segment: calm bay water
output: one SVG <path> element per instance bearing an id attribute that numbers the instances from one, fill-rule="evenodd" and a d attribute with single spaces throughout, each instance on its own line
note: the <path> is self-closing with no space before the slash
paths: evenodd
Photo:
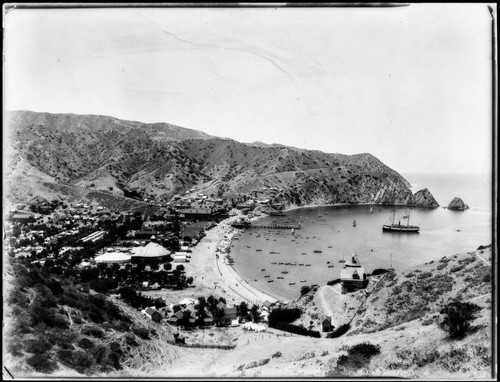
<path id="1" fill-rule="evenodd" d="M 248 282 L 263 291 L 283 300 L 298 298 L 301 286 L 315 284 L 321 285 L 340 276 L 340 269 L 344 266 L 338 260 L 349 259 L 355 252 L 368 274 L 376 268 L 387 268 L 392 265 L 395 269 L 402 269 L 461 252 L 474 250 L 480 245 L 490 244 L 492 240 L 491 180 L 477 175 L 433 174 L 404 174 L 405 178 L 414 186 L 413 191 L 427 187 L 441 206 L 445 206 L 457 195 L 472 208 L 464 212 L 452 211 L 440 207 L 435 209 L 397 207 L 395 212 L 396 222 L 410 211 L 410 224 L 420 225 L 420 234 L 383 233 L 381 225 L 390 223 L 394 207 L 373 206 L 372 214 L 369 206 L 338 206 L 303 208 L 290 211 L 284 217 L 264 217 L 258 223 L 300 223 L 301 227 L 293 233 L 289 230 L 248 229 L 232 244 L 231 255 L 235 261 L 234 268 Z"/>

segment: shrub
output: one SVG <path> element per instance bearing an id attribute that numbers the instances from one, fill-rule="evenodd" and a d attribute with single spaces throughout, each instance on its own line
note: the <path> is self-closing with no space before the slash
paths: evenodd
<path id="1" fill-rule="evenodd" d="M 74 351 L 66 351 L 66 360 L 69 365 L 73 368 L 80 373 L 84 373 L 88 372 L 93 363 L 93 357 L 89 354 L 85 352 L 80 350 Z"/>
<path id="2" fill-rule="evenodd" d="M 440 327 L 444 330 L 448 332 L 451 338 L 460 338 L 466 335 L 471 327 L 470 321 L 474 320 L 477 312 L 481 310 L 479 306 L 475 304 L 467 302 L 454 301 L 445 306 L 440 312 L 445 315 L 443 320 L 440 324 Z"/>
<path id="3" fill-rule="evenodd" d="M 353 355 L 357 354 L 370 358 L 378 354 L 380 354 L 380 346 L 378 345 L 374 345 L 368 342 L 362 342 L 364 343 L 357 344 L 348 349 L 348 353 L 349 355 Z"/>
<path id="4" fill-rule="evenodd" d="M 26 346 L 25 348 L 27 352 L 37 354 L 41 354 L 45 353 L 52 348 L 52 344 L 44 338 L 39 338 L 41 339 L 30 339 L 26 341 Z"/>
<path id="5" fill-rule="evenodd" d="M 438 269 L 436 270 L 441 270 L 447 266 L 447 262 L 443 262 L 445 263 L 439 264 L 436 268 Z"/>
<path id="6" fill-rule="evenodd" d="M 9 343 L 7 349 L 9 353 L 16 357 L 19 357 L 23 355 L 22 351 L 23 349 L 23 345 L 19 342 L 15 341 L 17 342 L 12 341 L 14 342 Z"/>
<path id="7" fill-rule="evenodd" d="M 332 286 L 341 282 L 341 280 L 339 279 L 336 279 L 332 280 L 328 282 L 327 281 L 327 285 L 328 285 Z"/>
<path id="8" fill-rule="evenodd" d="M 306 285 L 305 285 L 303 286 L 302 286 L 300 291 L 301 295 L 302 296 L 303 296 L 311 291 L 311 287 Z"/>
<path id="9" fill-rule="evenodd" d="M 388 270 L 386 269 L 374 269 L 372 273 L 373 276 L 378 275 L 384 274 L 388 272 Z"/>
<path id="10" fill-rule="evenodd" d="M 329 375 L 347 375 L 352 374 L 351 372 L 359 369 L 368 366 L 371 361 L 372 357 L 380 353 L 380 345 L 374 345 L 368 342 L 364 342 L 353 346 L 348 349 L 348 354 L 341 355 L 338 359 L 336 365 L 334 369 L 330 371 Z"/>
<path id="11" fill-rule="evenodd" d="M 53 372 L 58 369 L 56 362 L 52 360 L 45 354 L 37 354 L 27 359 L 28 365 L 32 367 L 35 371 L 40 372 L 45 374 L 49 374 Z"/>
<path id="12" fill-rule="evenodd" d="M 269 325 L 273 327 L 273 324 L 278 322 L 283 323 L 290 323 L 301 317 L 302 310 L 298 308 L 280 308 L 278 309 L 273 309 L 269 315 Z"/>
<path id="13" fill-rule="evenodd" d="M 272 356 L 272 358 L 278 358 L 282 356 L 282 353 L 278 351 L 279 352 L 274 353 Z"/>
<path id="14" fill-rule="evenodd" d="M 133 326 L 132 328 L 132 332 L 138 336 L 144 339 L 149 339 L 149 334 L 150 334 L 148 329 L 144 327 L 137 326 Z"/>
<path id="15" fill-rule="evenodd" d="M 86 325 L 86 326 L 82 328 L 82 334 L 89 335 L 90 335 L 96 338 L 102 338 L 104 335 L 104 331 L 103 331 L 98 327 L 94 325 Z"/>
<path id="16" fill-rule="evenodd" d="M 78 346 L 86 350 L 90 349 L 94 347 L 94 343 L 90 340 L 86 338 L 82 338 L 78 343 Z"/>
<path id="17" fill-rule="evenodd" d="M 482 277 L 482 281 L 486 283 L 490 283 L 492 279 L 492 277 L 491 273 L 487 273 Z"/>
<path id="18" fill-rule="evenodd" d="M 457 272 L 463 269 L 464 267 L 464 265 L 455 265 L 457 266 L 453 266 L 450 271 L 451 272 Z"/>
<path id="19" fill-rule="evenodd" d="M 121 349 L 121 347 L 119 343 L 117 342 L 111 342 L 109 345 L 111 351 L 116 353 L 120 355 L 123 353 Z"/>
<path id="20" fill-rule="evenodd" d="M 350 328 L 350 325 L 348 324 L 344 324 L 340 326 L 327 335 L 327 338 L 336 338 L 341 336 L 347 332 Z"/>

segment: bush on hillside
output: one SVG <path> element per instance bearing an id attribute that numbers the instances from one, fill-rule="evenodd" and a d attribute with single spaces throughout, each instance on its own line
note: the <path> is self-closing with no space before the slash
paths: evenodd
<path id="1" fill-rule="evenodd" d="M 302 311 L 300 308 L 281 308 L 272 310 L 268 317 L 270 326 L 273 326 L 273 324 L 278 322 L 283 323 L 290 323 L 301 317 Z"/>
<path id="2" fill-rule="evenodd" d="M 53 372 L 58 369 L 57 363 L 52 360 L 45 354 L 35 354 L 35 355 L 27 359 L 28 365 L 32 367 L 35 371 L 40 372 L 45 374 L 49 374 Z"/>
<path id="3" fill-rule="evenodd" d="M 364 342 L 348 348 L 348 355 L 344 354 L 339 357 L 335 366 L 327 374 L 327 376 L 338 376 L 351 375 L 355 371 L 368 366 L 374 356 L 380 354 L 380 345 L 374 345 L 368 342 Z"/>
<path id="4" fill-rule="evenodd" d="M 447 331 L 451 338 L 463 338 L 471 328 L 470 322 L 476 318 L 476 313 L 480 311 L 481 307 L 473 303 L 467 302 L 453 301 L 445 306 L 439 313 L 444 314 L 444 318 L 440 325 L 443 330 Z"/>
<path id="5" fill-rule="evenodd" d="M 382 269 L 374 269 L 372 273 L 373 276 L 378 275 L 384 274 L 390 271 L 386 270 L 388 269 L 384 269 L 380 268 Z"/>
<path id="6" fill-rule="evenodd" d="M 303 286 L 302 286 L 300 291 L 301 295 L 302 296 L 303 296 L 311 291 L 311 287 L 306 285 L 305 285 Z"/>
<path id="7" fill-rule="evenodd" d="M 327 281 L 327 285 L 332 286 L 341 282 L 341 280 L 339 279 L 335 279 L 333 280 L 332 280 L 328 282 Z"/>
<path id="8" fill-rule="evenodd" d="M 42 354 L 47 352 L 51 349 L 53 345 L 50 342 L 43 338 L 40 338 L 36 339 L 32 339 L 26 340 L 26 344 L 25 347 L 26 351 L 31 353 L 38 354 Z"/>
<path id="9" fill-rule="evenodd" d="M 343 324 L 331 332 L 327 334 L 327 338 L 336 338 L 341 336 L 347 332 L 350 328 L 350 325 L 348 324 Z"/>

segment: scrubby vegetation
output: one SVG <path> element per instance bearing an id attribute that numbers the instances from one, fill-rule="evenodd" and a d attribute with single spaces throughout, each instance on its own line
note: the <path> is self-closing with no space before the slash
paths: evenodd
<path id="1" fill-rule="evenodd" d="M 343 354 L 338 358 L 336 363 L 327 373 L 327 377 L 351 376 L 360 369 L 368 367 L 372 358 L 380 353 L 380 345 L 374 345 L 368 342 L 362 342 L 364 343 L 357 344 L 347 349 L 347 354 Z"/>
<path id="2" fill-rule="evenodd" d="M 470 322 L 476 317 L 476 313 L 482 309 L 478 305 L 469 302 L 453 301 L 445 306 L 440 313 L 444 314 L 444 318 L 440 325 L 443 330 L 447 331 L 451 338 L 463 338 L 472 328 Z"/>
<path id="3" fill-rule="evenodd" d="M 40 267 L 12 259 L 12 279 L 15 283 L 6 301 L 14 318 L 8 318 L 7 349 L 15 357 L 20 359 L 24 357 L 26 364 L 34 370 L 48 375 L 58 369 L 57 362 L 65 365 L 81 373 L 90 374 L 121 369 L 122 361 L 126 359 L 131 346 L 137 346 L 137 342 L 124 345 L 110 339 L 126 333 L 131 335 L 131 319 L 126 315 L 104 295 L 92 291 L 80 283 L 54 270 L 58 267 Z"/>
<path id="4" fill-rule="evenodd" d="M 306 328 L 302 325 L 295 325 L 291 323 L 300 318 L 302 314 L 302 310 L 298 308 L 280 308 L 272 310 L 269 316 L 269 326 L 277 329 L 286 331 L 297 334 L 310 336 L 319 338 L 321 334 L 317 331 L 311 330 Z"/>
<path id="5" fill-rule="evenodd" d="M 343 324 L 338 327 L 331 332 L 327 334 L 327 338 L 336 338 L 341 336 L 347 332 L 350 328 L 350 325 L 348 324 Z"/>

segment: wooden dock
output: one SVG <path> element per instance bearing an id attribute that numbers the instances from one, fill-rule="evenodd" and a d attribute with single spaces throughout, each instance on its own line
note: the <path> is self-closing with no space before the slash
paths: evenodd
<path id="1" fill-rule="evenodd" d="M 300 229 L 300 224 L 296 225 L 264 225 L 256 224 L 252 224 L 249 226 L 245 228 L 249 228 L 268 229 Z"/>

